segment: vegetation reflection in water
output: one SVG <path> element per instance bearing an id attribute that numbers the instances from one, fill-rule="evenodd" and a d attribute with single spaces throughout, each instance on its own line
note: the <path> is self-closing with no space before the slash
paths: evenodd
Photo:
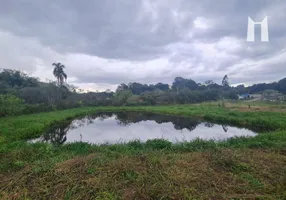
<path id="1" fill-rule="evenodd" d="M 53 127 L 39 138 L 32 141 L 37 143 L 38 141 L 47 142 L 57 145 L 78 141 L 99 144 L 103 144 L 107 143 L 111 144 L 136 140 L 144 142 L 150 139 L 165 139 L 175 143 L 177 142 L 190 141 L 199 138 L 206 140 L 224 140 L 232 137 L 241 136 L 255 136 L 256 133 L 248 129 L 225 125 L 221 125 L 208 122 L 204 122 L 196 118 L 190 118 L 148 113 L 126 112 L 120 112 L 116 113 L 99 113 L 79 118 L 67 123 L 64 123 Z"/>

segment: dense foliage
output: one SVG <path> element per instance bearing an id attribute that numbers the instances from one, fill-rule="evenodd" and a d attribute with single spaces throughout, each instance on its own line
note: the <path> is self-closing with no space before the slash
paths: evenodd
<path id="1" fill-rule="evenodd" d="M 21 114 L 24 108 L 23 104 L 23 100 L 20 99 L 13 95 L 9 94 L 6 95 L 0 94 L 0 117 L 3 116 L 12 115 Z"/>
<path id="2" fill-rule="evenodd" d="M 196 103 L 208 101 L 214 101 L 224 99 L 238 99 L 237 94 L 250 93 L 258 93 L 267 89 L 271 89 L 286 93 L 286 77 L 278 82 L 257 84 L 247 87 L 240 85 L 232 88 L 229 84 L 229 78 L 226 74 L 223 78 L 221 85 L 215 83 L 211 80 L 208 80 L 203 83 L 197 83 L 193 80 L 180 77 L 176 77 L 171 85 L 163 83 L 151 84 L 142 84 L 137 82 L 133 82 L 128 84 L 123 83 L 118 86 L 115 92 L 108 90 L 104 92 L 86 92 L 84 93 L 75 87 L 66 83 L 67 74 L 63 70 L 65 66 L 60 63 L 54 63 L 55 68 L 53 72 L 57 81 L 42 82 L 37 79 L 17 70 L 5 69 L 0 72 L 0 94 L 9 96 L 2 96 L 2 101 L 7 103 L 2 103 L 1 111 L 1 115 L 25 113 L 33 113 L 51 110 L 71 108 L 85 106 L 101 106 L 112 105 L 116 106 L 125 105 L 129 106 L 144 105 L 188 104 L 189 103 Z M 16 102 L 15 108 L 5 108 L 8 102 Z M 15 99 L 23 100 L 25 107 L 18 108 L 19 104 Z M 15 111 L 16 106 L 18 110 Z M 4 113 L 3 108 L 6 109 Z"/>

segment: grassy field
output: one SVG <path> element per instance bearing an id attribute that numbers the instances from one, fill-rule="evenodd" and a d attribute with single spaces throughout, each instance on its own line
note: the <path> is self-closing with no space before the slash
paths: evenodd
<path id="1" fill-rule="evenodd" d="M 286 104 L 248 103 L 220 103 L 216 102 L 197 105 L 185 105 L 142 107 L 98 107 L 82 108 L 14 117 L 0 118 L 0 198 L 5 199 L 286 199 Z M 208 120 L 262 129 L 261 134 L 253 138 L 234 138 L 223 142 L 205 141 L 198 140 L 177 144 L 162 140 L 152 140 L 145 143 L 134 141 L 126 144 L 106 145 L 97 146 L 84 143 L 74 143 L 56 147 L 49 144 L 40 143 L 28 144 L 25 140 L 40 136 L 45 129 L 53 124 L 98 111 L 121 111 L 124 110 L 153 112 L 184 116 L 195 116 Z"/>

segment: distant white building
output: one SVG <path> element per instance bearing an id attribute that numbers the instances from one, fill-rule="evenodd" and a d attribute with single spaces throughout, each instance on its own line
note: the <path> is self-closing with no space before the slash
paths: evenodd
<path id="1" fill-rule="evenodd" d="M 252 97 L 250 94 L 246 93 L 244 94 L 238 95 L 238 99 L 240 100 L 244 100 L 249 99 Z"/>

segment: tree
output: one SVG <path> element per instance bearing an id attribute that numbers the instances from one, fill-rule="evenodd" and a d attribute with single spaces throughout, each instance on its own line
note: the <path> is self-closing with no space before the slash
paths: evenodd
<path id="1" fill-rule="evenodd" d="M 229 80 L 229 79 L 227 75 L 225 75 L 222 81 L 222 83 L 223 87 L 227 87 L 225 88 L 230 87 Z"/>
<path id="2" fill-rule="evenodd" d="M 283 93 L 286 94 L 286 78 L 283 79 L 278 82 L 278 90 Z"/>
<path id="3" fill-rule="evenodd" d="M 207 80 L 206 82 L 205 80 L 205 85 L 208 86 L 216 83 L 212 80 Z"/>
<path id="4" fill-rule="evenodd" d="M 114 94 L 113 101 L 113 105 L 125 105 L 126 102 L 129 97 L 132 96 L 132 92 L 129 90 L 122 90 L 124 91 L 117 92 Z"/>
<path id="5" fill-rule="evenodd" d="M 138 95 L 139 95 L 144 92 L 148 91 L 152 90 L 151 89 L 148 85 L 135 82 L 131 82 L 133 83 L 129 83 L 128 86 L 129 89 L 133 94 Z"/>
<path id="6" fill-rule="evenodd" d="M 169 89 L 169 85 L 168 84 L 158 83 L 153 87 L 156 89 L 158 89 L 164 91 L 168 91 Z"/>
<path id="7" fill-rule="evenodd" d="M 54 63 L 51 65 L 55 66 L 53 72 L 54 75 L 57 79 L 57 84 L 59 88 L 59 99 L 61 99 L 61 88 L 63 84 L 64 80 L 68 79 L 67 78 L 67 74 L 64 71 L 65 66 L 60 63 Z"/>
<path id="8" fill-rule="evenodd" d="M 53 72 L 54 76 L 57 78 L 57 82 L 58 86 L 62 86 L 65 79 L 66 81 L 67 77 L 67 76 L 65 72 L 64 71 L 65 66 L 60 63 L 54 63 L 51 65 L 55 66 Z"/>
<path id="9" fill-rule="evenodd" d="M 172 89 L 173 91 L 177 91 L 178 93 L 178 91 L 186 88 L 190 90 L 196 90 L 198 88 L 198 84 L 196 82 L 191 79 L 185 79 L 181 77 L 176 77 L 174 80 L 173 84 L 172 85 Z"/>
<path id="10" fill-rule="evenodd" d="M 210 87 L 211 86 L 215 84 L 216 83 L 212 80 L 206 80 L 204 84 L 204 85 L 209 91 Z"/>
<path id="11" fill-rule="evenodd" d="M 117 87 L 116 92 L 120 92 L 126 90 L 128 90 L 128 86 L 125 84 L 123 83 L 121 84 Z"/>
<path id="12" fill-rule="evenodd" d="M 143 104 L 143 102 L 142 98 L 138 95 L 133 95 L 129 97 L 128 97 L 126 101 L 126 105 L 131 106 L 136 106 L 142 104 Z"/>
<path id="13" fill-rule="evenodd" d="M 22 72 L 17 70 L 7 69 L 2 69 L 0 73 L 0 80 L 2 85 L 6 87 L 14 88 L 33 87 L 37 87 L 39 84 L 39 80 L 36 78 L 30 77 L 26 74 Z"/>
<path id="14" fill-rule="evenodd" d="M 142 98 L 145 104 L 150 105 L 155 105 L 156 103 L 155 96 L 154 98 L 154 93 L 152 92 L 148 92 L 150 91 L 146 92 L 142 94 L 141 95 Z"/>

